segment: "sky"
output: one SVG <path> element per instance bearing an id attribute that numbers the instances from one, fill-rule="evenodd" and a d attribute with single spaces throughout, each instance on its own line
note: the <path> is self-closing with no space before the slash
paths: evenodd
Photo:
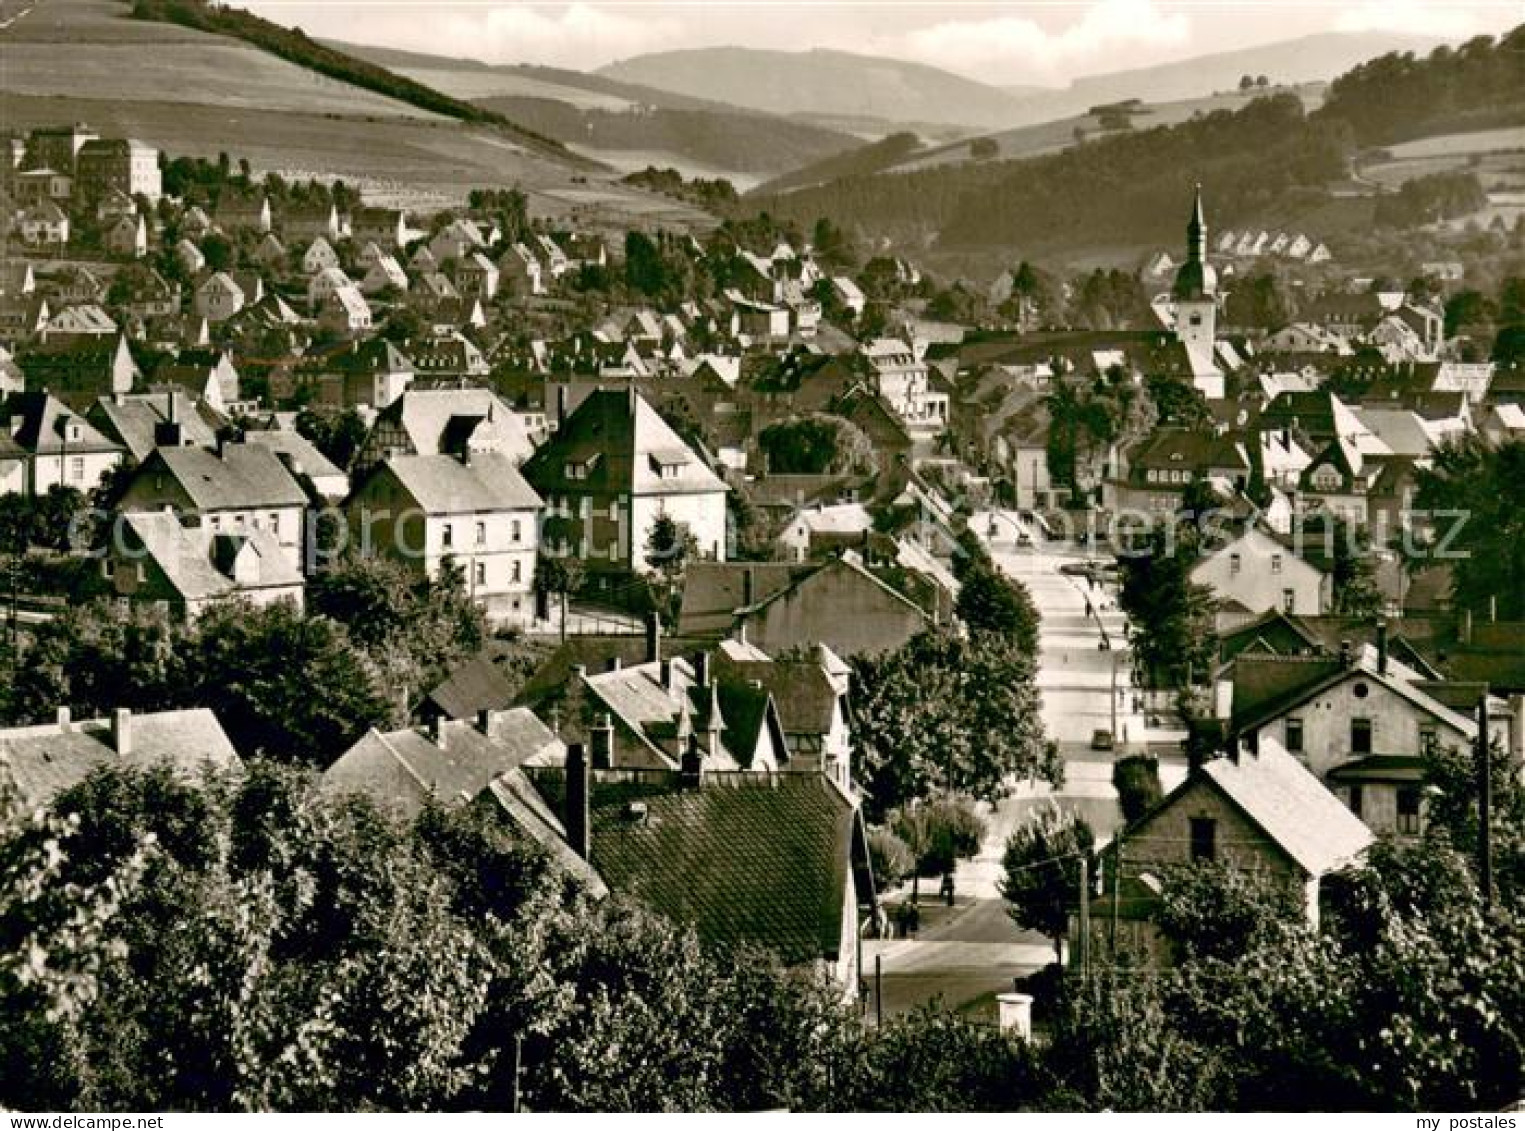
<path id="1" fill-rule="evenodd" d="M 1031 0 L 1015 3 L 914 0 L 579 0 L 566 3 L 518 3 L 496 0 L 241 0 L 242 5 L 283 24 L 302 27 L 309 35 L 501 63 L 526 63 L 590 70 L 629 56 L 658 51 L 725 45 L 792 50 L 821 47 L 909 59 L 999 85 L 1064 85 L 1074 77 L 1139 67 L 1328 31 L 1384 31 L 1454 39 L 1506 30 L 1524 19 L 1520 0 Z"/>

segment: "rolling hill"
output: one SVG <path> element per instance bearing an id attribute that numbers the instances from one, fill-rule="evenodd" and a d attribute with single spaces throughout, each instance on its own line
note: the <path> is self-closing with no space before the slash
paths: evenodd
<path id="1" fill-rule="evenodd" d="M 814 162 L 857 145 L 856 137 L 809 123 L 576 71 L 520 65 L 501 66 L 361 45 L 342 45 L 346 52 L 506 116 L 532 130 L 625 171 L 652 165 L 676 167 L 687 175 L 726 176 L 744 188 L 768 176 Z"/>
<path id="2" fill-rule="evenodd" d="M 1198 56 L 1172 63 L 1082 77 L 1063 89 L 1032 94 L 1022 98 L 1021 118 L 1011 124 L 1031 124 L 1083 114 L 1090 107 L 1134 99 L 1149 103 L 1168 103 L 1195 100 L 1220 92 L 1236 91 L 1241 77 L 1266 75 L 1271 83 L 1284 86 L 1328 81 L 1366 60 L 1390 51 L 1429 51 L 1440 40 L 1393 33 L 1365 32 L 1361 33 L 1323 33 L 1243 49 Z"/>
<path id="3" fill-rule="evenodd" d="M 623 60 L 600 69 L 598 75 L 775 114 L 808 114 L 842 118 L 867 118 L 896 123 L 945 123 L 980 129 L 1008 126 L 1016 122 L 1023 99 L 1006 91 L 928 66 L 897 60 L 822 49 L 792 52 L 726 47 L 654 53 Z"/>
<path id="4" fill-rule="evenodd" d="M 471 187 L 519 183 L 531 194 L 531 207 L 553 215 L 607 204 L 617 214 L 671 214 L 673 224 L 709 222 L 694 210 L 613 183 L 616 174 L 585 158 L 486 120 L 467 121 L 305 68 L 245 40 L 165 22 L 132 18 L 130 5 L 109 0 L 41 0 L 0 28 L 0 119 L 10 129 L 83 121 L 109 135 L 136 137 L 175 155 L 246 157 L 256 169 L 294 176 L 341 177 L 363 186 L 369 198 L 414 207 L 442 206 L 460 200 Z"/>

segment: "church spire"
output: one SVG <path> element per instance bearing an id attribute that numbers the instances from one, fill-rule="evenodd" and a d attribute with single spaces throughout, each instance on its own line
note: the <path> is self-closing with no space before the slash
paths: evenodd
<path id="1" fill-rule="evenodd" d="M 1197 182 L 1195 186 L 1193 213 L 1188 225 L 1188 255 L 1190 259 L 1199 263 L 1206 260 L 1206 228 L 1202 198 L 1201 183 Z"/>

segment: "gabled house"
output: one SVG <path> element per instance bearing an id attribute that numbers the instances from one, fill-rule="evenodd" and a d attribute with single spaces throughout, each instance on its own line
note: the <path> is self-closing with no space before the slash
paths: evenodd
<path id="1" fill-rule="evenodd" d="M 119 394 L 99 398 L 88 411 L 87 420 L 107 439 L 121 445 L 130 461 L 140 464 L 156 447 L 188 445 L 209 448 L 216 446 L 216 429 L 223 422 L 220 414 L 210 411 L 203 401 L 187 393 L 176 391 L 147 393 Z"/>
<path id="2" fill-rule="evenodd" d="M 1475 704 L 1483 690 L 1424 680 L 1391 656 L 1384 629 L 1375 648 L 1342 647 L 1341 654 L 1281 657 L 1242 652 L 1225 677 L 1231 684 L 1231 722 L 1238 749 L 1253 751 L 1270 743 L 1286 751 L 1341 794 L 1351 811 L 1377 832 L 1411 836 L 1422 831 L 1424 807 L 1422 757 L 1427 749 L 1440 746 L 1465 746 L 1475 740 L 1476 720 L 1452 705 L 1456 691 Z"/>
<path id="3" fill-rule="evenodd" d="M 372 328 L 372 313 L 369 305 L 358 287 L 351 285 L 332 290 L 323 300 L 318 315 L 318 324 L 336 335 L 353 338 L 365 333 Z"/>
<path id="4" fill-rule="evenodd" d="M 375 337 L 365 340 L 351 342 L 336 350 L 317 353 L 302 360 L 296 371 L 297 385 L 314 387 L 316 403 L 335 408 L 367 408 L 383 410 L 394 403 L 412 384 L 415 374 L 413 363 L 399 348 L 383 338 Z"/>
<path id="5" fill-rule="evenodd" d="M 399 209 L 379 207 L 356 207 L 350 215 L 350 227 L 352 238 L 358 242 L 375 242 L 382 250 L 391 251 L 399 249 L 407 242 L 408 236 L 405 213 Z"/>
<path id="6" fill-rule="evenodd" d="M 311 242 L 302 255 L 301 267 L 304 275 L 311 276 L 330 268 L 336 268 L 340 265 L 338 255 L 327 239 L 320 237 Z"/>
<path id="7" fill-rule="evenodd" d="M 1155 431 L 1128 457 L 1126 477 L 1109 480 L 1105 485 L 1108 507 L 1173 513 L 1182 509 L 1185 493 L 1195 484 L 1208 484 L 1223 495 L 1244 491 L 1252 472 L 1251 458 L 1243 443 L 1232 437 L 1174 428 L 1162 428 Z"/>
<path id="8" fill-rule="evenodd" d="M 546 501 L 548 549 L 582 558 L 596 571 L 647 571 L 646 548 L 657 518 L 664 514 L 694 537 L 701 558 L 724 562 L 727 552 L 726 485 L 633 387 L 628 390 L 597 390 L 586 397 L 524 465 L 525 476 Z"/>
<path id="9" fill-rule="evenodd" d="M 850 554 L 826 562 L 802 565 L 766 563 L 693 563 L 687 567 L 678 630 L 685 637 L 716 640 L 740 636 L 772 656 L 799 646 L 825 645 L 842 658 L 869 656 L 895 650 L 936 623 L 935 614 L 877 576 Z"/>
<path id="10" fill-rule="evenodd" d="M 346 504 L 352 544 L 363 554 L 391 555 L 408 567 L 434 578 L 448 561 L 462 568 L 467 591 L 495 623 L 526 624 L 533 616 L 532 586 L 538 544 L 537 519 L 541 501 L 509 457 L 491 452 L 468 451 L 460 455 L 404 455 L 391 457 L 362 477 Z"/>
<path id="11" fill-rule="evenodd" d="M 70 236 L 70 221 L 66 212 L 51 200 L 44 200 L 30 207 L 22 213 L 17 226 L 22 241 L 29 246 L 56 249 L 60 249 L 68 244 Z"/>
<path id="12" fill-rule="evenodd" d="M 243 443 L 268 448 L 276 453 L 295 477 L 306 480 L 317 494 L 330 501 L 341 500 L 349 494 L 350 485 L 347 473 L 331 461 L 310 441 L 293 427 L 247 428 L 243 433 Z"/>
<path id="13" fill-rule="evenodd" d="M 1220 602 L 1220 618 L 1227 616 L 1237 622 L 1277 607 L 1290 614 L 1317 615 L 1326 611 L 1332 599 L 1332 577 L 1267 532 L 1252 527 L 1206 555 L 1191 569 L 1191 582 L 1209 587 Z"/>
<path id="14" fill-rule="evenodd" d="M 238 599 L 259 606 L 285 601 L 302 606 L 304 577 L 268 530 L 254 528 L 236 532 L 217 532 L 197 521 L 167 511 L 124 514 L 102 564 L 116 598 L 163 607 L 177 620 L 193 620 L 215 603 Z"/>
<path id="15" fill-rule="evenodd" d="M 0 748 L 7 752 L 8 772 L 26 812 L 47 807 L 60 794 L 83 782 L 95 769 L 110 765 L 145 769 L 167 767 L 187 779 L 195 780 L 206 770 L 227 770 L 240 765 L 238 756 L 214 713 L 207 708 L 138 713 L 120 708 L 104 719 L 73 720 L 68 707 L 59 707 L 55 723 L 0 729 Z"/>
<path id="16" fill-rule="evenodd" d="M 310 277 L 307 287 L 307 299 L 309 311 L 315 314 L 322 310 L 330 295 L 339 290 L 354 287 L 354 283 L 345 272 L 336 266 L 321 269 Z"/>
<path id="17" fill-rule="evenodd" d="M 215 348 L 189 348 L 180 350 L 152 373 L 154 385 L 188 391 L 219 414 L 240 400 L 240 375 L 229 351 Z"/>
<path id="18" fill-rule="evenodd" d="M 428 726 L 382 732 L 372 728 L 322 773 L 323 789 L 337 794 L 357 794 L 369 798 L 379 809 L 403 820 L 414 820 L 427 805 L 455 807 L 471 803 L 483 795 L 494 783 L 532 760 L 563 761 L 566 750 L 560 739 L 529 710 L 518 708 L 485 712 L 464 721 L 434 720 Z"/>
<path id="19" fill-rule="evenodd" d="M 0 493 L 17 493 L 32 497 L 43 495 L 56 485 L 86 492 L 93 490 L 123 459 L 123 448 L 105 437 L 81 415 L 47 392 L 22 392 L 9 395 L 0 404 L 0 421 L 5 425 L 0 435 Z"/>
<path id="20" fill-rule="evenodd" d="M 137 259 L 146 256 L 148 248 L 148 231 L 145 219 L 139 215 L 125 216 L 118 217 L 107 229 L 104 238 L 104 245 L 109 253 L 117 257 Z"/>
<path id="21" fill-rule="evenodd" d="M 175 257 L 181 268 L 187 276 L 194 276 L 200 273 L 206 266 L 205 257 L 195 242 L 189 236 L 180 240 L 175 249 Z"/>
<path id="22" fill-rule="evenodd" d="M 249 301 L 242 288 L 228 272 L 216 272 L 199 285 L 195 292 L 193 307 L 195 313 L 213 324 L 222 322 L 239 313 Z"/>
<path id="23" fill-rule="evenodd" d="M 284 243 L 272 232 L 267 232 L 252 252 L 253 261 L 266 270 L 279 273 L 286 267 L 289 261 L 289 253 Z"/>
<path id="24" fill-rule="evenodd" d="M 521 241 L 510 245 L 499 258 L 497 264 L 501 283 L 512 296 L 544 294 L 544 287 L 541 264 L 532 251 Z"/>
<path id="25" fill-rule="evenodd" d="M 442 265 L 465 256 L 486 246 L 486 242 L 479 228 L 470 220 L 456 219 L 445 226 L 429 240 L 427 247 L 436 264 Z"/>
<path id="26" fill-rule="evenodd" d="M 1121 846 L 1111 865 L 1122 859 L 1121 874 L 1105 878 L 1109 895 L 1096 898 L 1092 913 L 1103 920 L 1112 912 L 1112 890 L 1127 891 L 1131 897 L 1114 933 L 1118 954 L 1131 953 L 1147 965 L 1166 965 L 1171 957 L 1154 922 L 1160 891 L 1171 882 L 1173 871 L 1195 864 L 1212 863 L 1255 874 L 1283 887 L 1298 901 L 1309 924 L 1318 925 L 1320 884 L 1327 877 L 1359 862 L 1374 840 L 1371 831 L 1351 813 L 1296 759 L 1269 743 L 1258 754 L 1240 753 L 1206 760 L 1143 817 L 1120 835 Z"/>
<path id="27" fill-rule="evenodd" d="M 337 240 L 341 234 L 341 227 L 336 207 L 330 204 L 307 207 L 292 207 L 282 214 L 280 222 L 281 231 L 286 240 L 293 243 L 316 240 L 320 238 L 330 241 Z"/>
<path id="28" fill-rule="evenodd" d="M 388 290 L 406 292 L 409 288 L 409 280 L 404 270 L 392 255 L 383 255 L 372 263 L 359 284 L 361 292 L 368 296 L 374 296 Z"/>
<path id="29" fill-rule="evenodd" d="M 492 300 L 497 294 L 499 283 L 499 269 L 481 251 L 472 251 L 462 257 L 455 267 L 455 282 L 462 295 L 478 299 L 485 302 Z"/>
<path id="30" fill-rule="evenodd" d="M 791 770 L 817 769 L 845 788 L 850 788 L 852 736 L 848 698 L 850 667 L 825 646 L 817 646 L 816 657 L 775 661 L 754 647 L 727 640 L 717 645 L 714 659 L 719 677 L 760 684 L 774 700 Z"/>
<path id="31" fill-rule="evenodd" d="M 379 413 L 356 458 L 355 469 L 358 474 L 387 459 L 407 455 L 452 455 L 458 458 L 470 452 L 493 453 L 504 456 L 518 466 L 535 450 L 521 418 L 491 390 L 478 388 L 446 389 L 407 388 Z M 398 364 L 394 359 L 384 362 L 389 368 Z"/>
<path id="32" fill-rule="evenodd" d="M 590 865 L 610 891 L 633 899 L 676 923 L 691 927 L 706 944 L 729 947 L 751 944 L 769 948 L 787 964 L 824 972 L 851 998 L 859 991 L 858 945 L 860 914 L 874 910 L 875 898 L 865 830 L 857 803 L 830 779 L 818 774 L 777 774 L 706 770 L 696 757 L 679 770 L 607 771 L 592 769 L 580 745 L 573 744 L 565 768 L 533 767 L 526 771 L 545 807 L 558 815 L 566 846 Z"/>
<path id="33" fill-rule="evenodd" d="M 258 445 L 226 444 L 218 452 L 194 447 L 158 447 L 137 467 L 117 507 L 124 514 L 166 511 L 196 519 L 212 534 L 247 534 L 257 530 L 267 532 L 293 568 L 302 569 L 307 495 L 276 452 Z"/>
<path id="34" fill-rule="evenodd" d="M 52 345 L 98 342 L 107 339 L 116 339 L 120 333 L 118 325 L 102 307 L 92 302 L 57 309 L 43 328 L 40 336 L 43 341 Z"/>

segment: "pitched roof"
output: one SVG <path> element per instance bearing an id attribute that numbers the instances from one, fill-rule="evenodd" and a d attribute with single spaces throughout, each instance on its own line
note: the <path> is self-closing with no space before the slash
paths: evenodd
<path id="1" fill-rule="evenodd" d="M 121 451 L 121 446 L 104 436 L 81 415 L 47 392 L 13 393 L 0 404 L 0 416 L 8 423 L 19 418 L 19 428 L 5 430 L 18 448 L 36 454 L 52 454 Z M 70 440 L 67 430 L 71 427 L 78 427 L 76 437 Z"/>
<path id="2" fill-rule="evenodd" d="M 624 491 L 641 496 L 726 492 L 726 485 L 637 392 L 600 389 L 590 393 L 544 446 L 525 465 L 525 476 L 541 490 L 559 492 Z M 568 465 L 584 465 L 587 470 L 586 478 L 567 475 Z"/>
<path id="3" fill-rule="evenodd" d="M 1202 774 L 1258 826 L 1309 876 L 1320 876 L 1356 860 L 1375 839 L 1369 829 L 1295 758 L 1269 743 L 1256 755 L 1213 759 L 1203 764 Z M 1176 793 L 1191 787 L 1190 777 Z"/>
<path id="4" fill-rule="evenodd" d="M 203 511 L 273 507 L 303 506 L 307 501 L 306 494 L 272 449 L 256 444 L 227 444 L 220 453 L 194 447 L 160 448 L 153 453 L 140 470 L 140 478 L 149 467 L 162 468 L 179 483 L 196 508 Z"/>
<path id="5" fill-rule="evenodd" d="M 217 533 L 204 526 L 184 526 L 177 515 L 163 511 L 130 513 L 123 516 L 128 534 L 148 555 L 174 589 L 188 602 L 214 600 L 257 589 L 288 589 L 303 585 L 303 576 L 269 532 L 253 528 L 237 533 Z M 235 580 L 233 558 L 249 552 L 257 556 L 257 575 L 251 579 Z"/>
<path id="6" fill-rule="evenodd" d="M 109 764 L 143 768 L 166 766 L 181 774 L 194 775 L 204 767 L 227 768 L 241 764 L 233 747 L 211 709 L 199 708 L 130 715 L 131 751 L 127 754 L 117 753 L 109 719 L 83 720 L 62 726 L 51 724 L 0 729 L 0 755 L 28 807 L 45 806 L 61 793 L 79 783 L 94 769 Z"/>
<path id="7" fill-rule="evenodd" d="M 430 514 L 474 513 L 503 510 L 532 510 L 541 506 L 541 499 L 525 480 L 509 457 L 493 452 L 475 452 L 466 463 L 451 455 L 391 456 L 384 465 L 424 511 Z"/>
<path id="8" fill-rule="evenodd" d="M 442 720 L 432 732 L 412 728 L 384 733 L 371 729 L 323 773 L 323 786 L 338 791 L 360 793 L 372 798 L 379 806 L 411 819 L 432 800 L 451 805 L 475 799 L 498 777 L 551 748 L 560 749 L 560 740 L 530 710 L 512 709 L 491 714 L 486 734 L 477 728 L 476 722 Z"/>
<path id="9" fill-rule="evenodd" d="M 743 772 L 707 772 L 699 788 L 680 788 L 671 772 L 594 772 L 590 792 L 590 862 L 612 891 L 633 898 L 674 921 L 692 926 L 704 942 L 718 945 L 759 944 L 776 951 L 787 964 L 838 958 L 843 930 L 844 896 L 853 862 L 857 810 L 831 780 L 817 773 L 758 774 Z M 527 772 L 552 809 L 562 810 L 565 773 L 538 769 Z"/>
<path id="10" fill-rule="evenodd" d="M 243 434 L 243 443 L 267 448 L 290 459 L 295 469 L 312 479 L 343 478 L 346 473 L 330 460 L 304 436 L 292 429 L 247 429 Z"/>
<path id="11" fill-rule="evenodd" d="M 426 700 L 447 717 L 455 719 L 473 719 L 481 710 L 503 710 L 513 705 L 516 687 L 487 654 L 479 653 L 468 658 L 453 668 L 440 683 L 427 693 Z"/>

